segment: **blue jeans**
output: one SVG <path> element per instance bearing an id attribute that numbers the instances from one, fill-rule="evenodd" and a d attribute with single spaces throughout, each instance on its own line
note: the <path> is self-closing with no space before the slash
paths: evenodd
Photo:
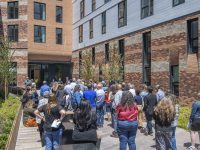
<path id="1" fill-rule="evenodd" d="M 45 131 L 45 136 L 46 146 L 45 150 L 58 150 L 62 149 L 60 148 L 62 136 L 62 129 L 58 129 L 60 130 L 54 131 L 49 132 Z"/>
<path id="2" fill-rule="evenodd" d="M 127 142 L 129 146 L 129 150 L 136 150 L 136 146 L 135 141 L 138 125 L 138 121 L 131 121 L 133 122 L 125 121 L 118 121 L 117 128 L 119 138 L 120 142 L 120 150 L 126 150 L 127 148 Z"/>
<path id="3" fill-rule="evenodd" d="M 176 136 L 175 138 L 176 127 L 172 127 L 172 131 L 173 129 L 172 134 L 172 144 L 173 150 L 177 150 L 176 143 Z"/>
<path id="4" fill-rule="evenodd" d="M 104 108 L 103 107 L 99 109 L 96 109 L 97 122 L 97 126 L 102 126 L 103 128 L 104 120 Z"/>
<path id="5" fill-rule="evenodd" d="M 112 125 L 114 129 L 114 132 L 117 133 L 117 113 L 116 112 L 112 112 Z"/>
<path id="6" fill-rule="evenodd" d="M 153 115 L 151 115 L 147 113 L 145 113 L 145 117 L 146 117 L 147 124 L 146 129 L 147 127 L 148 132 L 153 132 L 152 128 L 153 128 L 152 122 L 153 118 Z"/>

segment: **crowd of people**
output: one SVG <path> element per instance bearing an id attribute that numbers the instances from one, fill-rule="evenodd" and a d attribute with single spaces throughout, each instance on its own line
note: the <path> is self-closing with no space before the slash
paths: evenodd
<path id="1" fill-rule="evenodd" d="M 109 83 L 103 81 L 98 83 L 91 80 L 86 83 L 82 80 L 73 78 L 73 79 L 64 84 L 61 80 L 57 81 L 52 81 L 48 86 L 46 81 L 43 81 L 43 85 L 40 87 L 40 91 L 37 92 L 35 84 L 25 81 L 26 90 L 22 99 L 23 108 L 25 107 L 27 100 L 31 98 L 35 106 L 36 110 L 34 111 L 41 136 L 44 134 L 45 138 L 46 150 L 60 149 L 61 139 L 63 130 L 62 121 L 66 115 L 71 116 L 74 124 L 74 129 L 72 139 L 76 142 L 83 142 L 88 141 L 96 143 L 98 139 L 97 130 L 99 128 L 103 128 L 105 119 L 110 122 L 113 129 L 113 133 L 109 136 L 116 138 L 119 138 L 120 144 L 120 150 L 126 150 L 128 144 L 129 150 L 136 150 L 136 145 L 135 140 L 137 137 L 137 132 L 138 130 L 146 136 L 152 136 L 154 123 L 155 121 L 155 142 L 157 150 L 176 150 L 176 136 L 175 136 L 179 113 L 179 103 L 177 98 L 173 94 L 165 93 L 160 85 L 156 85 L 155 88 L 142 84 L 141 87 L 134 87 L 134 85 L 130 83 L 118 83 L 113 81 Z M 186 149 L 193 150 L 200 149 L 200 147 L 195 148 L 195 135 L 198 131 L 200 137 L 200 102 L 199 100 L 193 104 L 188 126 L 191 130 L 191 146 Z"/>

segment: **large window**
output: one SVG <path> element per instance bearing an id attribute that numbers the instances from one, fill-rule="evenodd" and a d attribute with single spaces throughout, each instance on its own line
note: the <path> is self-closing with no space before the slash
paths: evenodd
<path id="1" fill-rule="evenodd" d="M 171 86 L 172 94 L 177 95 L 175 96 L 179 96 L 179 66 L 177 65 L 171 65 L 170 75 L 172 76 L 170 78 L 171 82 Z"/>
<path id="2" fill-rule="evenodd" d="M 124 50 L 125 48 L 124 39 L 119 40 L 119 44 L 118 42 L 119 46 L 119 53 L 121 57 L 122 61 L 122 66 L 121 70 L 122 74 L 122 79 L 124 79 Z"/>
<path id="3" fill-rule="evenodd" d="M 46 27 L 44 26 L 35 25 L 34 28 L 34 42 L 39 43 L 45 43 L 46 41 Z"/>
<path id="4" fill-rule="evenodd" d="M 56 44 L 62 44 L 62 28 L 56 28 Z"/>
<path id="5" fill-rule="evenodd" d="M 151 32 L 146 32 L 148 33 L 144 33 L 143 36 L 143 82 L 148 85 L 151 85 Z"/>
<path id="6" fill-rule="evenodd" d="M 95 11 L 96 7 L 96 0 L 92 0 L 92 12 Z"/>
<path id="7" fill-rule="evenodd" d="M 121 2 L 118 4 L 118 27 L 121 27 L 127 25 L 127 0 L 125 0 Z"/>
<path id="8" fill-rule="evenodd" d="M 85 0 L 82 0 L 80 3 L 80 19 L 82 19 L 84 17 L 85 13 Z"/>
<path id="9" fill-rule="evenodd" d="M 141 0 L 141 17 L 142 19 L 147 17 L 153 15 L 153 0 Z"/>
<path id="10" fill-rule="evenodd" d="M 109 43 L 105 44 L 105 63 L 108 63 L 109 61 Z"/>
<path id="11" fill-rule="evenodd" d="M 93 47 L 92 50 L 92 63 L 94 66 L 95 62 L 95 47 Z"/>
<path id="12" fill-rule="evenodd" d="M 8 25 L 8 37 L 9 41 L 16 42 L 18 41 L 18 25 Z"/>
<path id="13" fill-rule="evenodd" d="M 181 4 L 185 2 L 185 0 L 173 0 L 173 6 L 176 6 Z"/>
<path id="14" fill-rule="evenodd" d="M 79 28 L 79 43 L 83 42 L 83 25 L 80 25 Z"/>
<path id="15" fill-rule="evenodd" d="M 63 16 L 62 13 L 63 15 L 62 8 L 61 6 L 60 6 L 56 6 L 56 22 L 62 23 Z"/>
<path id="16" fill-rule="evenodd" d="M 197 19 L 189 20 L 187 24 L 188 26 L 188 52 L 191 53 L 197 53 L 198 51 L 198 19 L 196 18 Z"/>
<path id="17" fill-rule="evenodd" d="M 104 0 L 104 3 L 106 3 L 110 1 L 111 0 Z"/>
<path id="18" fill-rule="evenodd" d="M 34 19 L 43 20 L 47 19 L 46 18 L 46 4 L 42 3 L 34 2 Z"/>
<path id="19" fill-rule="evenodd" d="M 17 19 L 18 17 L 18 2 L 16 1 L 14 2 L 8 2 L 8 19 Z"/>
<path id="20" fill-rule="evenodd" d="M 93 20 L 92 18 L 89 22 L 89 27 L 90 35 L 89 36 L 91 40 L 93 37 Z"/>
<path id="21" fill-rule="evenodd" d="M 79 78 L 81 77 L 81 73 L 82 71 L 81 72 L 82 68 L 81 70 L 82 66 L 82 51 L 79 51 Z"/>
<path id="22" fill-rule="evenodd" d="M 105 34 L 106 32 L 106 12 L 103 12 L 102 15 L 102 34 Z"/>

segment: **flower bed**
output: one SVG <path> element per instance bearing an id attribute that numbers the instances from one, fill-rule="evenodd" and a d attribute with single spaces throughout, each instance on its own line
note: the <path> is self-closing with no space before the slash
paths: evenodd
<path id="1" fill-rule="evenodd" d="M 5 149 L 6 144 L 12 127 L 13 123 L 14 120 L 17 112 L 20 106 L 20 103 L 19 98 L 9 97 L 6 101 L 2 102 L 0 102 L 0 149 Z"/>

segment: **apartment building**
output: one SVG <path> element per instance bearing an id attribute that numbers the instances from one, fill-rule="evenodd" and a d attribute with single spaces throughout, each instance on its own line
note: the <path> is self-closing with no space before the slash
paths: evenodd
<path id="1" fill-rule="evenodd" d="M 200 0 L 194 0 L 133 0 L 72 0 L 73 14 L 73 50 L 72 54 L 73 70 L 73 76 L 79 77 L 79 71 L 81 55 L 84 50 L 91 50 L 92 55 L 95 59 L 96 76 L 101 76 L 101 64 L 108 62 L 107 57 L 109 54 L 109 50 L 113 45 L 117 45 L 119 52 L 123 59 L 124 71 L 124 80 L 128 82 L 133 82 L 137 88 L 141 83 L 145 83 L 148 85 L 154 85 L 158 84 L 162 86 L 165 91 L 169 91 L 184 98 L 191 97 L 197 98 L 197 94 L 200 88 L 200 61 L 199 57 L 200 53 L 199 49 L 200 45 L 199 37 L 200 33 Z"/>
<path id="2" fill-rule="evenodd" d="M 71 60 L 72 42 L 71 38 L 72 34 L 72 8 L 71 1 L 67 0 L 27 0 L 0 0 L 0 14 L 1 12 L 0 25 L 1 33 L 4 37 L 10 39 L 12 47 L 10 48 L 15 50 L 14 58 L 13 62 L 16 62 L 17 72 L 17 86 L 23 86 L 23 81 L 28 75 L 30 79 L 38 79 L 40 83 L 44 80 L 50 81 L 54 78 L 56 79 L 61 78 L 64 80 L 66 76 L 71 77 Z"/>

